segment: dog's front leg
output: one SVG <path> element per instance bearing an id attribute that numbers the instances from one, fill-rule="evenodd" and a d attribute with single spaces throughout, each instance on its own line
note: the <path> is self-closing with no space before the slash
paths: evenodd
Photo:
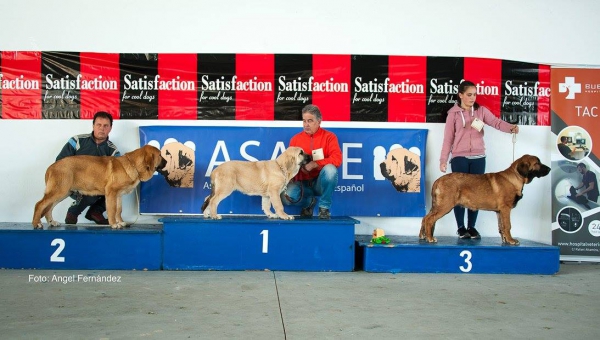
<path id="1" fill-rule="evenodd" d="M 498 230 L 501 237 L 501 239 L 503 243 L 507 243 L 505 239 L 504 233 L 504 229 L 500 212 L 496 212 L 497 216 Z"/>
<path id="2" fill-rule="evenodd" d="M 117 200 L 116 207 L 116 212 L 115 216 L 116 224 L 123 228 L 127 226 L 127 223 L 124 222 L 122 218 L 122 197 L 121 195 L 117 195 L 116 200 Z"/>
<path id="3" fill-rule="evenodd" d="M 499 230 L 501 227 L 501 235 L 503 243 L 506 243 L 512 245 L 519 245 L 519 241 L 512 238 L 510 230 L 511 230 L 510 214 L 511 210 L 510 208 L 501 210 L 498 214 L 499 216 Z"/>
<path id="4" fill-rule="evenodd" d="M 268 218 L 272 218 L 274 219 L 279 217 L 271 211 L 271 201 L 269 197 L 263 196 L 262 197 L 261 202 L 261 206 L 263 211 L 267 216 Z"/>
<path id="5" fill-rule="evenodd" d="M 278 217 L 285 220 L 292 220 L 295 218 L 294 217 L 285 213 L 279 192 L 275 191 L 276 192 L 270 192 L 271 196 L 271 202 L 273 207 L 275 211 L 275 218 Z M 264 205 L 263 208 L 264 210 Z"/>
<path id="6" fill-rule="evenodd" d="M 106 190 L 105 201 L 106 199 L 106 206 L 109 224 L 110 225 L 112 229 L 120 229 L 121 227 L 117 222 L 115 216 L 116 216 L 117 206 L 117 193 L 110 190 Z"/>

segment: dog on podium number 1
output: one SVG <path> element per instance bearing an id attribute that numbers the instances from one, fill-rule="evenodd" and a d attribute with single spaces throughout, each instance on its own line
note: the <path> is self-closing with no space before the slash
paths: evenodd
<path id="1" fill-rule="evenodd" d="M 537 177 L 543 177 L 549 174 L 550 168 L 540 162 L 538 157 L 530 155 L 525 155 L 512 163 L 510 167 L 503 171 L 495 173 L 488 173 L 479 175 L 462 173 L 452 173 L 444 175 L 435 181 L 432 188 L 432 207 L 429 213 L 423 218 L 419 238 L 431 243 L 438 242 L 433 235 L 436 221 L 452 210 L 454 206 L 459 205 L 472 210 L 481 210 L 496 211 L 498 219 L 498 228 L 503 244 L 518 245 L 519 241 L 513 238 L 510 232 L 511 228 L 510 213 L 522 196 L 523 187 Z"/>
<path id="2" fill-rule="evenodd" d="M 201 209 L 205 218 L 221 219 L 221 215 L 217 213 L 218 204 L 236 190 L 247 195 L 262 196 L 262 211 L 270 218 L 279 218 L 287 220 L 295 219 L 294 217 L 285 213 L 281 202 L 280 195 L 286 188 L 288 183 L 299 171 L 301 167 L 310 161 L 310 156 L 298 147 L 289 147 L 274 160 L 258 161 L 227 161 L 218 166 L 211 174 L 211 194 L 206 197 Z M 276 213 L 271 212 L 271 204 L 274 209 Z"/>

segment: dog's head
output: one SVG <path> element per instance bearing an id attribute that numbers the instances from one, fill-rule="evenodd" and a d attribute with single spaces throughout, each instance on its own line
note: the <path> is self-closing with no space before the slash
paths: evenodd
<path id="1" fill-rule="evenodd" d="M 162 147 L 161 154 L 166 160 L 166 165 L 158 172 L 165 177 L 170 186 L 178 187 L 193 188 L 195 166 L 195 145 L 192 143 L 187 143 L 183 144 L 174 140 L 170 140 Z"/>
<path id="2" fill-rule="evenodd" d="M 387 155 L 385 161 L 381 162 L 380 165 L 381 174 L 390 181 L 396 190 L 402 192 L 420 192 L 420 159 L 418 155 L 404 148 L 397 148 L 390 151 Z"/>
<path id="3" fill-rule="evenodd" d="M 549 174 L 551 169 L 547 166 L 542 163 L 538 157 L 530 155 L 525 155 L 513 162 L 513 167 L 515 167 L 517 172 L 525 179 L 526 184 L 531 182 L 534 178 L 538 177 L 543 177 Z"/>
<path id="4" fill-rule="evenodd" d="M 160 149 L 150 145 L 145 145 L 140 148 L 128 153 L 124 155 L 135 168 L 139 175 L 139 180 L 144 182 L 151 179 L 155 171 L 159 171 L 164 168 L 167 162 L 161 155 Z"/>
<path id="5" fill-rule="evenodd" d="M 299 147 L 288 147 L 282 154 L 277 157 L 276 161 L 293 175 L 297 174 L 300 168 L 311 161 L 311 156 L 303 151 L 303 149 Z"/>

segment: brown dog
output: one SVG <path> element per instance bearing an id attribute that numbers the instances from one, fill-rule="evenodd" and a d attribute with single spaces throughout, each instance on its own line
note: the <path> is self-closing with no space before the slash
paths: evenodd
<path id="1" fill-rule="evenodd" d="M 269 218 L 294 219 L 294 217 L 284 212 L 280 195 L 285 189 L 288 183 L 298 172 L 301 166 L 309 162 L 310 158 L 300 147 L 290 147 L 274 160 L 252 162 L 248 161 L 227 161 L 218 166 L 211 174 L 211 194 L 207 196 L 201 208 L 205 218 L 221 219 L 217 212 L 218 204 L 235 190 L 239 191 L 247 195 L 257 195 L 262 196 L 262 210 Z M 275 210 L 275 215 L 271 210 L 271 204 Z"/>
<path id="2" fill-rule="evenodd" d="M 432 189 L 432 207 L 429 213 L 423 218 L 419 238 L 428 242 L 438 242 L 433 236 L 436 221 L 452 210 L 454 206 L 459 205 L 472 210 L 481 210 L 496 211 L 498 220 L 498 227 L 503 243 L 518 245 L 518 240 L 512 238 L 510 231 L 511 229 L 510 212 L 521 198 L 524 185 L 529 183 L 536 177 L 546 176 L 550 171 L 549 167 L 541 163 L 538 157 L 530 155 L 525 155 L 512 163 L 510 167 L 503 171 L 495 173 L 488 173 L 480 175 L 460 173 L 452 173 L 442 176 L 434 182 Z"/>
<path id="3" fill-rule="evenodd" d="M 121 228 L 127 225 L 121 218 L 122 206 L 121 196 L 132 191 L 140 181 L 149 181 L 157 169 L 162 169 L 167 161 L 162 157 L 159 149 L 148 144 L 140 148 L 119 157 L 105 156 L 89 156 L 83 155 L 66 157 L 54 163 L 48 167 L 45 176 L 46 189 L 43 197 L 35 206 L 32 224 L 35 229 L 43 229 L 41 219 L 43 215 L 50 226 L 59 226 L 61 224 L 52 217 L 53 208 L 73 191 L 77 191 L 84 195 L 105 195 L 108 219 L 112 228 Z"/>

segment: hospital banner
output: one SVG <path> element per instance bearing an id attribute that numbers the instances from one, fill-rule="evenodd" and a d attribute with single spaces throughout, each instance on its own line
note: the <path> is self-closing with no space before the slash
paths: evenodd
<path id="1" fill-rule="evenodd" d="M 598 157 L 600 148 L 600 69 L 578 68 L 551 68 L 551 90 L 553 94 L 551 98 L 551 128 L 553 141 L 551 173 L 552 183 L 552 244 L 560 247 L 561 259 L 581 261 L 600 261 L 600 207 L 598 203 L 598 174 L 600 174 L 600 165 Z"/>
<path id="2" fill-rule="evenodd" d="M 459 85 L 464 79 L 476 83 L 479 103 L 489 108 L 497 117 L 514 124 L 549 126 L 550 67 L 546 65 L 488 58 L 417 56 L 306 54 L 112 53 L 38 51 L 0 51 L 0 119 L 91 119 L 97 111 L 110 112 L 115 119 L 221 120 L 301 120 L 301 108 L 309 103 L 320 107 L 325 121 L 350 121 L 439 123 L 445 121 L 446 113 L 455 103 Z"/>
<path id="3" fill-rule="evenodd" d="M 167 161 L 164 174 L 156 173 L 151 180 L 140 184 L 140 213 L 162 215 L 200 215 L 203 201 L 211 192 L 210 173 L 223 162 L 231 160 L 256 161 L 274 160 L 287 148 L 291 137 L 300 132 L 302 128 L 201 126 L 143 126 L 139 128 L 141 145 L 155 145 Z M 362 216 L 421 217 L 425 215 L 425 157 L 427 129 L 386 129 L 333 128 L 327 129 L 337 135 L 344 160 L 338 170 L 338 184 L 333 195 L 331 211 L 332 216 Z M 224 215 L 262 215 L 260 196 L 248 196 L 235 192 L 219 204 L 218 213 Z M 284 206 L 286 213 L 298 215 L 302 207 Z"/>

